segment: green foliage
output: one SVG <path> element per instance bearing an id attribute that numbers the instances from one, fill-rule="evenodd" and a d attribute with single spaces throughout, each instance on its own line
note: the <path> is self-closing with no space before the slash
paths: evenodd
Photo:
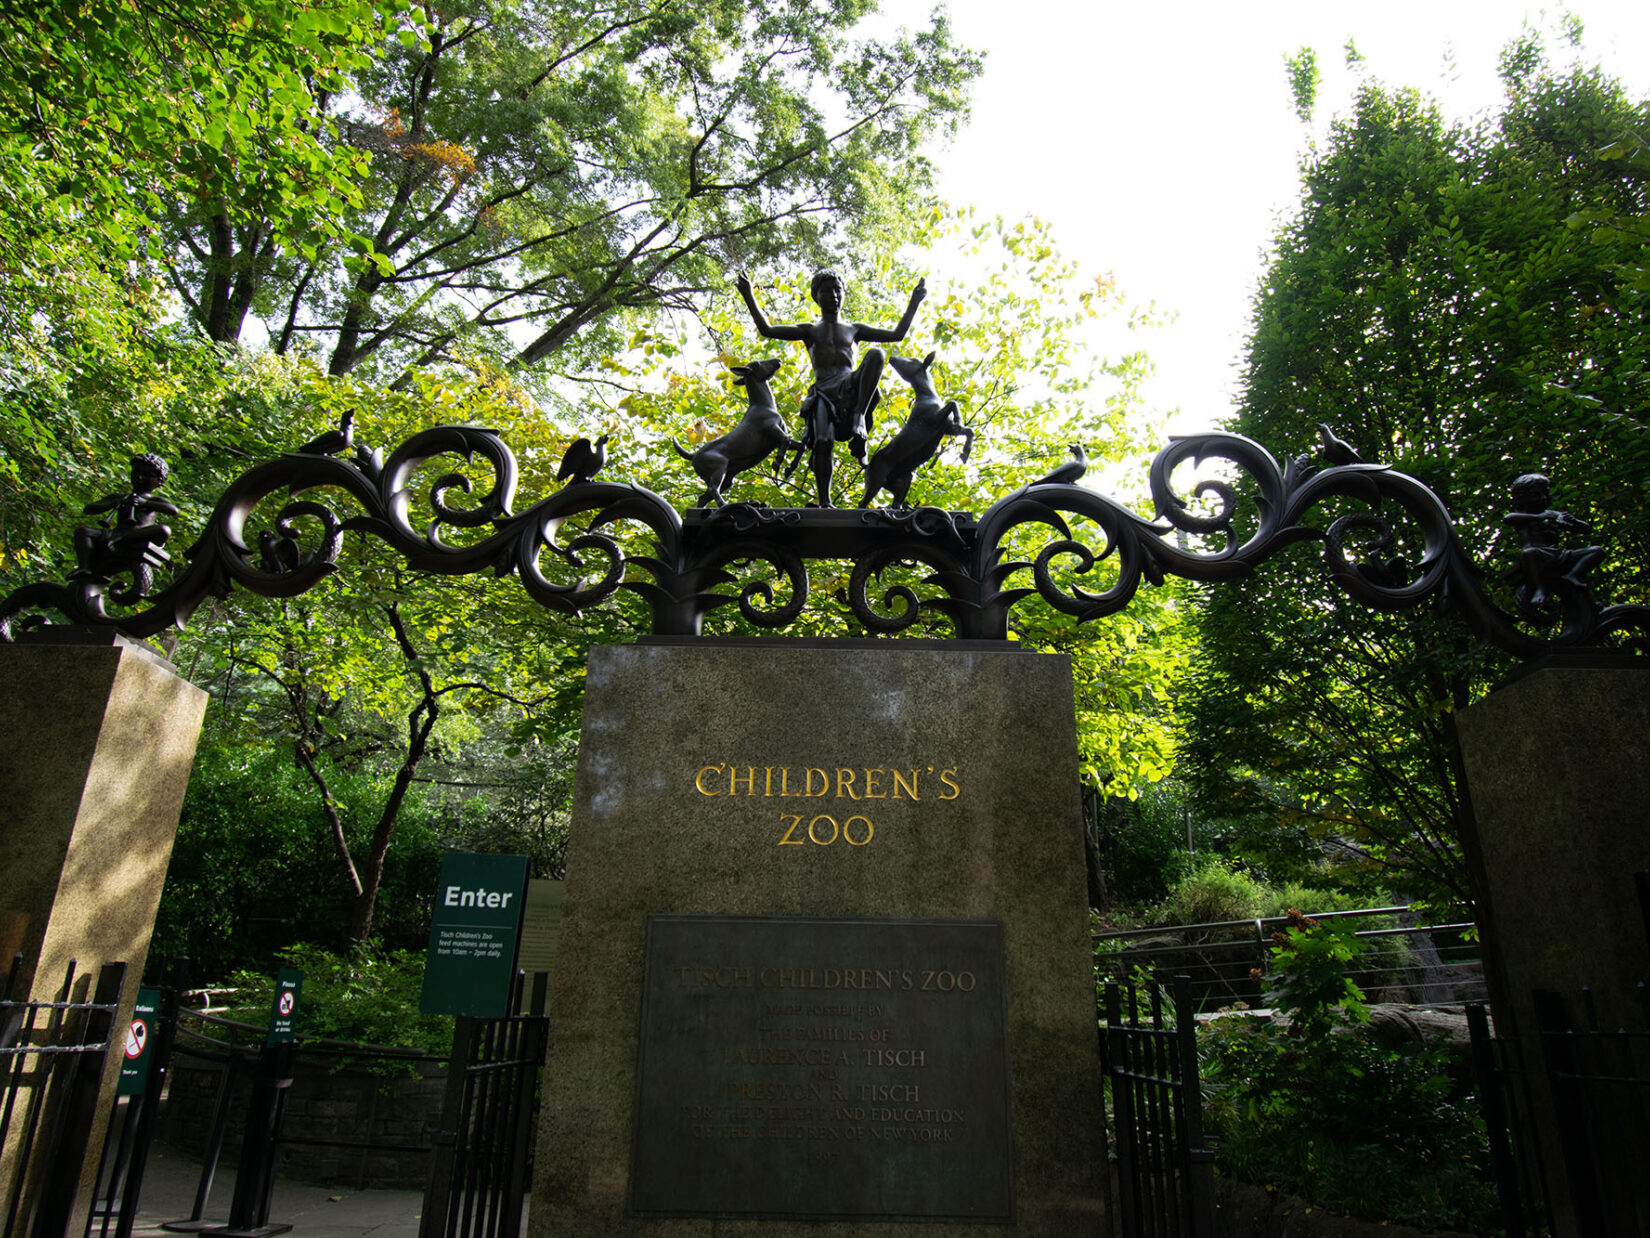
<path id="1" fill-rule="evenodd" d="M 1272 935 L 1275 945 L 1266 992 L 1267 1003 L 1288 1017 L 1290 1034 L 1306 1039 L 1322 1038 L 1338 1025 L 1368 1023 L 1369 1017 L 1362 990 L 1347 974 L 1363 948 L 1352 927 L 1337 921 L 1319 922 L 1291 909 L 1286 924 Z"/>
<path id="2" fill-rule="evenodd" d="M 1278 935 L 1267 995 L 1287 1017 L 1287 1030 L 1275 1022 L 1234 1013 L 1205 1024 L 1200 1047 L 1208 1129 L 1219 1139 L 1218 1164 L 1237 1178 L 1298 1192 L 1320 1206 L 1386 1222 L 1483 1232 L 1491 1214 L 1487 1143 L 1477 1105 L 1453 1073 L 1445 1044 L 1384 1049 L 1358 1027 L 1369 1018 L 1359 990 L 1345 975 L 1361 948 L 1350 932 L 1298 916 Z"/>
<path id="3" fill-rule="evenodd" d="M 1315 113 L 1317 93 L 1321 76 L 1316 51 L 1308 46 L 1302 46 L 1293 56 L 1286 58 L 1285 64 L 1288 73 L 1291 96 L 1295 113 L 1302 124 L 1310 124 Z M 1348 58 L 1349 64 L 1357 54 L 1348 41 Z"/>
<path id="4" fill-rule="evenodd" d="M 1650 303 L 1631 288 L 1632 247 L 1565 223 L 1582 210 L 1622 219 L 1645 213 L 1646 180 L 1596 153 L 1642 123 L 1647 109 L 1597 72 L 1548 69 L 1538 38 L 1508 49 L 1509 100 L 1500 115 L 1477 127 L 1449 126 L 1420 95 L 1370 83 L 1303 166 L 1300 208 L 1278 233 L 1275 255 L 1258 295 L 1236 429 L 1284 457 L 1311 451 L 1318 423 L 1329 423 L 1366 457 L 1420 478 L 1443 498 L 1492 589 L 1502 588 L 1516 539 L 1501 527 L 1512 477 L 1529 470 L 1551 475 L 1557 503 L 1592 524 L 1609 555 L 1595 576 L 1607 601 L 1642 601 L 1650 590 L 1650 438 L 1643 415 Z M 1330 586 L 1305 550 L 1211 594 L 1199 619 L 1198 691 L 1188 708 L 1184 772 L 1204 813 L 1252 859 L 1297 871 L 1331 859 L 1343 875 L 1440 902 L 1463 899 L 1467 885 L 1454 834 L 1462 806 L 1448 762 L 1447 716 L 1485 691 L 1507 668 L 1505 658 L 1473 646 L 1455 620 L 1418 613 L 1372 615 Z M 1397 539 L 1372 553 L 1415 569 L 1424 552 L 1400 523 Z M 1360 506 L 1345 502 L 1308 515 L 1318 529 Z"/>
<path id="5" fill-rule="evenodd" d="M 439 1057 L 450 1053 L 453 1024 L 451 1016 L 422 1014 L 418 1009 L 424 969 L 423 953 L 415 950 L 357 950 L 342 954 L 301 942 L 279 951 L 276 966 L 298 968 L 305 974 L 295 1030 L 302 1040 L 326 1039 L 367 1045 L 407 1048 Z M 233 973 L 228 983 L 238 991 L 230 1016 L 258 1026 L 268 1019 L 276 979 L 272 971 L 244 970 Z"/>
<path id="6" fill-rule="evenodd" d="M 1485 1134 L 1476 1102 L 1451 1075 L 1448 1049 L 1436 1045 L 1384 1049 L 1364 1033 L 1339 1033 L 1303 1043 L 1248 1015 L 1229 1015 L 1206 1024 L 1202 1045 L 1207 1127 L 1219 1141 L 1217 1165 L 1235 1178 L 1300 1193 L 1316 1205 L 1377 1221 L 1477 1233 L 1489 1232 L 1494 1214 Z"/>
<path id="7" fill-rule="evenodd" d="M 169 5 L 140 0 L 89 0 L 70 4 L 0 3 L 8 36 L 0 50 L 0 439 L 8 449 L 0 455 L 0 571 L 27 564 L 40 509 L 49 509 L 99 475 L 123 470 L 127 444 L 149 438 L 159 405 L 186 410 L 172 440 L 185 451 L 204 446 L 188 424 L 203 380 L 224 358 L 195 348 L 169 323 L 176 312 L 163 293 L 170 258 L 154 244 L 153 224 L 165 201 L 186 193 L 212 196 L 225 219 L 241 219 L 255 206 L 269 244 L 314 248 L 341 234 L 360 168 L 359 155 L 334 143 L 312 115 L 317 99 L 338 92 L 370 46 L 405 8 L 399 1 L 228 0 L 210 5 Z"/>
<path id="8" fill-rule="evenodd" d="M 1571 228 L 1589 230 L 1589 236 L 1594 244 L 1617 256 L 1618 268 L 1635 294 L 1650 294 L 1650 211 L 1627 213 L 1604 208 L 1585 208 L 1572 214 L 1566 221 Z M 1644 136 L 1650 129 L 1642 127 L 1636 131 L 1629 130 L 1597 151 L 1599 159 L 1620 162 L 1641 177 L 1650 171 L 1650 144 Z"/>
<path id="9" fill-rule="evenodd" d="M 346 919 L 339 911 L 347 895 L 312 789 L 287 753 L 267 742 L 255 745 L 236 735 L 219 708 L 210 712 L 183 809 L 151 948 L 152 958 L 188 955 L 195 977 L 215 980 L 236 969 L 268 969 L 283 948 L 300 939 L 343 947 Z M 427 938 L 430 900 L 448 835 L 461 827 L 432 795 L 418 794 L 407 807 L 386 858 L 381 884 L 383 911 L 376 919 L 377 939 L 389 947 L 416 948 Z M 347 802 L 371 803 L 385 793 L 382 779 L 365 770 L 342 780 L 336 793 Z"/>
<path id="10" fill-rule="evenodd" d="M 1262 915 L 1266 894 L 1266 886 L 1246 870 L 1213 855 L 1202 861 L 1175 884 L 1169 895 L 1153 912 L 1153 920 L 1170 925 L 1213 923 L 1257 918 Z"/>
<path id="11" fill-rule="evenodd" d="M 954 44 L 942 13 L 923 30 L 868 39 L 858 27 L 872 5 L 812 2 L 772 7 L 735 0 L 711 5 L 629 1 L 597 6 L 542 0 L 464 0 L 423 9 L 421 26 L 391 31 L 353 78 L 352 87 L 317 100 L 312 119 L 341 133 L 340 150 L 367 170 L 347 217 L 360 241 L 294 249 L 277 243 L 257 210 L 225 217 L 223 196 L 255 202 L 263 183 L 232 175 L 171 199 L 163 232 L 175 288 L 209 339 L 237 341 L 247 320 L 259 319 L 279 352 L 311 339 L 327 348 L 333 375 L 366 366 L 388 383 L 431 364 L 486 357 L 526 369 L 556 355 L 562 375 L 615 349 L 625 315 L 700 307 L 732 268 L 780 256 L 813 262 L 849 241 L 882 244 L 898 235 L 932 177 L 925 147 L 960 119 L 980 60 Z"/>
<path id="12" fill-rule="evenodd" d="M 1336 888 L 1336 873 L 1318 870 L 1314 884 L 1293 880 L 1276 885 L 1239 862 L 1210 853 L 1200 860 L 1174 882 L 1170 891 L 1152 912 L 1153 922 L 1171 925 L 1280 917 L 1297 908 L 1315 912 L 1354 910 L 1388 903 L 1384 891 L 1373 891 L 1374 899 L 1364 892 Z"/>
<path id="13" fill-rule="evenodd" d="M 0 55 L 0 112 L 8 150 L 26 149 L 35 162 L 32 188 L 49 212 L 65 209 L 80 215 L 115 255 L 128 256 L 139 250 L 138 234 L 171 193 L 209 193 L 232 219 L 255 209 L 283 239 L 313 244 L 338 226 L 340 209 L 351 197 L 359 156 L 327 142 L 328 130 L 313 123 L 318 100 L 340 91 L 367 64 L 366 49 L 407 10 L 398 0 L 333 0 L 309 5 L 291 0 L 219 0 L 207 7 L 87 0 L 67 5 L 4 4 L 9 39 Z M 9 229 L 27 229 L 43 222 L 39 218 L 8 219 Z"/>
<path id="14" fill-rule="evenodd" d="M 1097 842 L 1105 872 L 1107 893 L 1113 901 L 1131 907 L 1161 902 L 1186 873 L 1195 856 L 1186 849 L 1189 821 L 1194 847 L 1208 853 L 1213 841 L 1206 823 L 1188 814 L 1184 785 L 1170 778 L 1143 787 L 1135 799 L 1114 796 L 1103 799 L 1098 809 Z"/>

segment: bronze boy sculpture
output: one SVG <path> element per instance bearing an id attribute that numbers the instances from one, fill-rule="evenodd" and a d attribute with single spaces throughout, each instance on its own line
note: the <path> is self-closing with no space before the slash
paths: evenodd
<path id="1" fill-rule="evenodd" d="M 749 277 L 742 272 L 735 282 L 759 333 L 766 338 L 802 342 L 814 369 L 814 381 L 802 403 L 803 441 L 810 446 L 810 467 L 816 481 L 817 507 L 831 507 L 830 483 L 833 466 L 832 450 L 835 442 L 846 438 L 854 455 L 863 465 L 872 415 L 878 400 L 878 385 L 886 360 L 881 348 L 869 348 L 860 364 L 855 367 L 855 347 L 859 342 L 888 343 L 903 341 L 926 294 L 925 281 L 920 279 L 898 324 L 892 329 L 840 320 L 845 289 L 842 279 L 832 271 L 822 269 L 811 281 L 811 296 L 822 312 L 818 322 L 775 326 L 769 322 L 755 300 Z"/>

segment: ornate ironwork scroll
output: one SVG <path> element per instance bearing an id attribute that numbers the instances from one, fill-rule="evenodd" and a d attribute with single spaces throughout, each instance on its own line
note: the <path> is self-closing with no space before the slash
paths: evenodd
<path id="1" fill-rule="evenodd" d="M 1482 638 L 1520 656 L 1598 645 L 1620 632 L 1650 633 L 1650 606 L 1598 606 L 1581 579 L 1597 550 L 1561 551 L 1558 532 L 1586 526 L 1546 505 L 1529 478 L 1511 520 L 1526 534 L 1514 614 L 1497 605 L 1438 497 L 1413 477 L 1355 459 L 1321 468 L 1300 458 L 1283 467 L 1254 441 L 1224 432 L 1174 439 L 1154 459 L 1150 476 L 1154 521 L 1080 485 L 1045 478 L 997 500 L 979 517 L 937 509 L 774 509 L 748 502 L 679 512 L 652 490 L 575 471 L 565 487 L 517 514 L 515 458 L 496 431 L 443 426 L 414 435 L 380 464 L 378 453 L 357 451 L 353 460 L 302 450 L 256 466 L 233 481 L 178 567 L 146 532 L 132 554 L 79 554 L 80 566 L 64 584 L 27 584 L 0 602 L 0 642 L 57 619 L 142 639 L 184 624 L 201 601 L 239 587 L 267 596 L 301 595 L 336 570 L 346 531 L 379 538 L 417 572 L 516 575 L 529 596 L 550 610 L 577 615 L 627 589 L 648 603 L 655 634 L 697 636 L 707 615 L 730 604 L 752 625 L 779 630 L 799 618 L 808 600 L 810 561 L 851 562 L 844 600 L 865 630 L 886 635 L 910 630 L 928 616 L 944 616 L 960 639 L 1005 640 L 1015 604 L 1034 594 L 1080 624 L 1116 613 L 1146 584 L 1161 585 L 1169 575 L 1215 583 L 1245 577 L 1286 547 L 1316 541 L 1325 571 L 1356 603 L 1390 612 L 1430 603 L 1459 615 Z M 413 476 L 420 467 L 446 457 L 485 464 L 492 479 L 480 495 L 465 470 L 439 474 L 422 497 L 429 521 L 415 528 Z M 1172 488 L 1176 467 L 1212 460 L 1238 480 L 1203 480 L 1184 498 Z M 650 552 L 637 555 L 614 530 L 622 522 L 638 522 L 650 534 Z M 252 513 L 279 491 L 290 496 L 255 537 L 247 536 Z M 133 519 L 110 530 L 105 542 L 140 527 Z M 582 529 L 560 541 L 565 521 L 584 517 Z M 1240 494 L 1251 499 L 1255 515 L 1239 522 Z M 171 507 L 143 492 L 135 497 L 162 513 Z M 752 569 L 773 577 L 741 580 Z"/>

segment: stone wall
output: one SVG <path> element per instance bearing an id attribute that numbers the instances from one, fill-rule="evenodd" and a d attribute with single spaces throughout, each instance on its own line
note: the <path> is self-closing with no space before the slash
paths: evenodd
<path id="1" fill-rule="evenodd" d="M 423 1190 L 430 1164 L 428 1149 L 439 1121 L 446 1082 L 445 1063 L 392 1064 L 387 1072 L 356 1069 L 331 1070 L 313 1061 L 300 1060 L 290 1092 L 282 1130 L 283 1140 L 316 1140 L 379 1145 L 370 1149 L 283 1142 L 277 1166 L 277 1178 L 326 1186 Z M 220 1064 L 175 1059 L 162 1109 L 160 1139 L 188 1156 L 204 1156 L 225 1071 Z M 222 1168 L 237 1160 L 251 1087 L 248 1074 L 236 1075 L 219 1180 L 225 1190 L 229 1181 Z"/>
<path id="2" fill-rule="evenodd" d="M 1326 1211 L 1288 1193 L 1223 1178 L 1217 1178 L 1218 1232 L 1222 1238 L 1469 1238 L 1451 1231 L 1428 1231 L 1381 1221 L 1367 1221 Z"/>

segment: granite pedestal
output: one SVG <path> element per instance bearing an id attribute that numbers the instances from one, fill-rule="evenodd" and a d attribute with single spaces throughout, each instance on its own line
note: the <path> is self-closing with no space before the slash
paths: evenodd
<path id="1" fill-rule="evenodd" d="M 1637 985 L 1650 979 L 1650 918 L 1636 897 L 1634 873 L 1650 869 L 1650 671 L 1554 660 L 1532 668 L 1455 717 L 1469 816 L 1463 844 L 1473 876 L 1497 1034 L 1517 1038 L 1532 1090 L 1559 1235 L 1581 1233 L 1557 1170 L 1563 1163 L 1532 996 L 1537 989 L 1559 993 L 1573 1018 L 1582 1019 L 1582 986 L 1588 987 L 1602 1027 L 1645 1027 Z M 1639 1175 L 1637 1189 L 1650 1205 L 1650 1181 Z M 1650 1164 L 1650 1143 L 1629 1158 Z M 1642 1126 L 1628 1137 L 1645 1139 Z"/>
<path id="2" fill-rule="evenodd" d="M 531 1221 L 533 1237 L 642 1234 L 836 1238 L 862 1234 L 1079 1236 L 1104 1232 L 1105 1161 L 1092 968 L 1088 938 L 1070 663 L 1001 646 L 915 648 L 913 642 L 701 642 L 596 648 L 590 658 Z"/>
<path id="3" fill-rule="evenodd" d="M 71 959 L 79 979 L 71 996 L 85 1001 L 102 964 L 119 961 L 128 967 L 115 1029 L 126 1028 L 144 965 L 207 697 L 146 648 L 111 636 L 106 644 L 31 644 L 0 647 L 0 783 L 8 801 L 0 822 L 0 952 L 6 963 L 22 954 L 21 991 L 41 1000 L 58 998 Z M 74 1164 L 74 1149 L 87 1143 L 86 1129 L 67 1133 L 55 1167 L 35 1161 L 22 1207 L 26 1218 L 35 1206 L 40 1172 Z M 112 1054 L 90 1130 L 103 1131 L 122 1055 Z M 16 1141 L 9 1141 L 0 1158 L 0 1194 L 10 1190 Z M 90 1196 L 96 1156 L 84 1164 L 76 1197 L 82 1210 Z"/>

